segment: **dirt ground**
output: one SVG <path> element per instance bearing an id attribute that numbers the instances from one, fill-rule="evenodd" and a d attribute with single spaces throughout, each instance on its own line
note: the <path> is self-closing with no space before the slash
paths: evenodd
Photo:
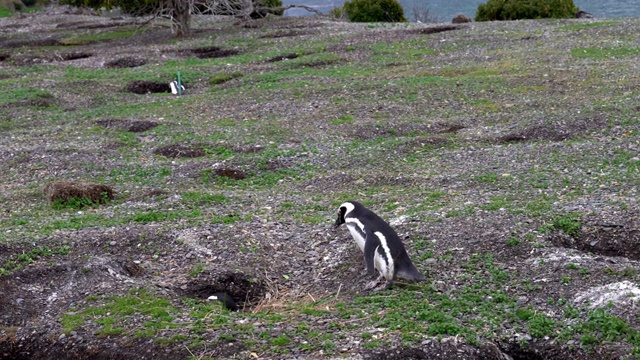
<path id="1" fill-rule="evenodd" d="M 101 325 L 90 321 L 68 334 L 61 330 L 60 317 L 90 305 L 92 297 L 126 294 L 133 289 L 146 288 L 178 305 L 183 298 L 205 299 L 213 293 L 226 292 L 240 303 L 242 312 L 279 311 L 279 306 L 304 299 L 349 298 L 366 294 L 361 285 L 368 280 L 361 270 L 362 258 L 345 229 L 332 229 L 333 208 L 322 209 L 327 222 L 303 225 L 266 216 L 286 196 L 265 190 L 243 193 L 235 202 L 210 211 L 243 220 L 235 223 L 191 224 L 182 219 L 161 222 L 131 223 L 58 230 L 32 237 L 15 226 L 3 226 L 5 240 L 0 242 L 0 267 L 37 247 L 57 250 L 33 258 L 27 265 L 0 278 L 0 359 L 179 359 L 186 358 L 399 359 L 617 359 L 631 355 L 632 346 L 624 342 L 606 342 L 588 350 L 543 337 L 537 339 L 505 325 L 502 335 L 481 344 L 469 344 L 457 337 L 427 338 L 418 346 L 406 346 L 398 339 L 388 348 L 365 348 L 356 330 L 343 330 L 332 354 L 293 352 L 278 355 L 252 353 L 243 342 L 221 341 L 216 333 L 208 333 L 203 341 L 209 344 L 194 355 L 183 343 L 164 345 L 144 338 L 95 335 Z M 611 312 L 636 328 L 640 322 L 637 315 L 640 226 L 636 181 L 624 184 L 596 190 L 570 202 L 554 204 L 559 211 L 581 212 L 580 225 L 573 236 L 557 229 L 542 231 L 548 221 L 523 213 L 489 210 L 427 222 L 413 217 L 396 217 L 392 223 L 415 257 L 411 245 L 418 238 L 429 238 L 439 256 L 419 266 L 437 292 L 446 293 L 464 285 L 462 265 L 479 253 L 491 253 L 499 266 L 536 285 L 525 297 L 516 286 L 503 289 L 508 294 L 550 316 L 558 316 L 558 306 L 547 299 L 568 299 L 577 306 L 611 300 Z M 389 157 L 404 156 L 425 148 L 448 151 L 456 134 L 465 145 L 442 159 L 441 173 L 367 172 L 349 170 L 371 163 L 365 158 L 350 158 L 336 150 L 331 158 L 319 156 L 309 161 L 325 171 L 308 180 L 290 185 L 287 200 L 295 203 L 300 192 L 340 191 L 359 185 L 443 189 L 447 194 L 462 193 L 467 203 L 487 201 L 466 181 L 473 163 L 489 164 L 502 179 L 501 165 L 524 170 L 528 161 L 572 146 L 578 154 L 610 148 L 638 152 L 638 136 L 611 124 L 612 114 L 598 111 L 551 122 L 540 119 L 530 119 L 495 130 L 464 117 L 430 123 L 359 122 L 343 130 L 323 129 L 318 139 L 367 140 L 420 133 L 426 136 L 402 143 Z M 242 54 L 199 45 L 198 39 L 217 36 L 225 30 L 216 25 L 197 24 L 194 38 L 177 44 L 166 27 L 156 24 L 136 37 L 70 46 L 65 44 L 59 30 L 117 29 L 133 20 L 66 13 L 64 8 L 51 8 L 40 14 L 19 15 L 0 21 L 0 78 L 12 79 L 18 66 L 54 66 L 60 69 L 124 69 L 189 58 L 224 57 Z M 60 145 L 69 139 L 55 131 L 71 131 L 63 118 L 58 125 L 45 124 L 36 116 L 12 125 L 9 136 L 2 136 L 2 221 L 20 224 L 18 217 L 28 218 L 29 203 L 43 202 L 42 187 L 57 175 L 78 171 L 74 164 L 96 164 L 95 173 L 113 172 L 123 164 L 113 160 L 124 145 L 115 140 L 68 152 Z M 217 160 L 208 160 L 207 143 L 159 144 L 145 133 L 159 126 L 181 126 L 163 120 L 99 118 L 86 120 L 91 126 L 128 132 L 149 150 L 148 156 L 164 157 L 173 170 L 166 187 L 119 189 L 117 211 L 142 212 L 160 203 L 180 206 L 173 185 L 200 177 L 203 169 L 213 169 L 212 174 L 238 182 L 257 169 L 272 171 L 291 169 L 303 160 L 295 156 L 278 158 L 258 165 L 241 163 L 238 155 L 220 165 Z M 235 31 L 252 31 L 252 26 L 267 28 L 273 41 L 312 38 L 327 33 L 348 38 L 341 53 L 355 62 L 360 54 L 345 48 L 361 42 L 388 41 L 452 31 L 470 31 L 468 27 L 448 26 L 369 33 L 364 26 L 323 20 L 284 19 L 272 22 L 234 23 Z M 106 105 L 106 98 L 84 96 L 95 80 L 89 78 L 73 83 L 78 87 L 52 91 L 55 95 L 3 104 L 2 117 L 18 117 L 24 108 L 58 106 L 69 112 Z M 218 111 L 239 116 L 275 112 L 292 119 L 312 120 L 314 103 L 307 108 L 287 107 L 287 99 L 276 99 L 259 107 L 241 100 Z M 122 98 L 170 91 L 166 81 L 150 82 L 125 81 L 116 89 Z M 234 154 L 261 154 L 263 146 L 239 141 L 221 150 Z M 323 332 L 344 320 L 329 314 L 305 318 Z M 271 63 L 296 59 L 295 52 L 255 63 L 255 72 L 268 71 Z M 395 113 L 402 106 L 377 100 L 376 107 L 356 110 Z M 535 77 L 542 87 L 560 97 L 565 90 L 551 80 Z M 321 125 L 309 123 L 291 125 L 291 132 L 300 136 Z M 638 95 L 638 70 L 631 72 L 627 91 Z M 186 88 L 193 94 L 207 93 L 206 83 L 195 82 Z M 515 246 L 504 245 L 512 237 L 535 239 Z M 588 272 L 589 276 L 576 276 L 572 263 Z M 294 135 L 281 146 L 300 147 Z M 594 141 L 572 145 L 571 140 L 583 136 Z M 198 263 L 205 266 L 195 275 L 188 274 Z M 41 137 L 29 134 L 36 128 L 46 129 Z M 293 332 L 286 325 L 269 331 Z M 637 120 L 639 108 L 626 110 Z M 316 108 L 324 106 L 322 97 L 315 98 Z M 477 150 L 491 145 L 492 155 Z M 90 209 L 81 211 L 103 215 L 103 210 Z M 34 138 L 11 140 L 22 133 Z M 638 23 L 630 22 L 629 31 L 636 31 Z M 544 141 L 543 149 L 528 145 Z M 43 81 L 37 87 L 57 86 Z M 520 38 L 520 42 L 543 40 Z M 585 174 L 585 185 L 593 174 Z"/>

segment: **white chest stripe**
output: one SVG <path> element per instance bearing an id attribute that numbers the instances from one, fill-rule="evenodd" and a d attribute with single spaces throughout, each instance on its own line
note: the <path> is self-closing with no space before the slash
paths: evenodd
<path id="1" fill-rule="evenodd" d="M 366 240 L 363 236 L 358 230 L 355 225 L 351 224 L 347 224 L 347 228 L 348 228 L 350 233 L 356 242 L 360 250 L 364 252 L 364 248 Z"/>
<path id="2" fill-rule="evenodd" d="M 365 229 L 364 225 L 359 219 L 355 218 L 347 217 L 349 218 L 345 218 L 345 222 L 348 223 L 353 223 L 357 225 L 363 233 L 365 233 Z"/>
<path id="3" fill-rule="evenodd" d="M 387 269 L 385 269 L 386 274 L 382 274 L 386 277 L 389 278 L 388 276 L 393 276 L 394 272 L 394 260 L 392 257 L 390 249 L 388 245 L 386 237 L 380 232 L 378 231 L 374 233 L 379 239 L 386 258 L 387 265 L 388 265 Z"/>

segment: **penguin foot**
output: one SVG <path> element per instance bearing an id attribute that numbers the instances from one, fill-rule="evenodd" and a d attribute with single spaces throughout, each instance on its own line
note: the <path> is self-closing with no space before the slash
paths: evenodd
<path id="1" fill-rule="evenodd" d="M 392 286 L 393 282 L 391 281 L 385 281 L 384 283 L 372 289 L 372 291 L 374 291 L 375 292 L 389 289 Z"/>
<path id="2" fill-rule="evenodd" d="M 365 290 L 371 290 L 377 288 L 384 278 L 383 276 L 379 276 L 376 280 L 370 282 L 365 286 Z"/>
<path id="3" fill-rule="evenodd" d="M 378 291 L 389 289 L 392 285 L 394 281 L 386 280 L 384 276 L 380 276 L 375 280 L 370 282 L 366 285 L 365 290 Z"/>

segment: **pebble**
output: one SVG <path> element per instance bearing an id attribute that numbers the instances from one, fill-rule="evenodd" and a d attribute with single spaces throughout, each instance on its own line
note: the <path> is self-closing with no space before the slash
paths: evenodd
<path id="1" fill-rule="evenodd" d="M 109 245 L 112 246 L 116 246 L 117 244 L 117 242 L 116 241 L 113 241 L 109 242 Z"/>
<path id="2" fill-rule="evenodd" d="M 23 303 L 24 301 L 24 299 L 22 298 L 17 298 L 16 301 L 17 304 L 19 305 Z"/>

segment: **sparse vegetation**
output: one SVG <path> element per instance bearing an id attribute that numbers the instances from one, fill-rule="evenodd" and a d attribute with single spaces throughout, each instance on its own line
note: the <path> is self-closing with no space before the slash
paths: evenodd
<path id="1" fill-rule="evenodd" d="M 343 10 L 349 21 L 356 22 L 406 22 L 403 8 L 397 0 L 352 0 L 344 2 Z"/>
<path id="2" fill-rule="evenodd" d="M 0 353 L 29 350 L 36 360 L 40 349 L 81 349 L 86 344 L 123 359 L 138 358 L 141 351 L 151 357 L 210 359 L 248 356 L 269 359 L 336 357 L 390 357 L 388 350 L 437 357 L 489 357 L 492 343 L 513 358 L 536 351 L 545 358 L 594 358 L 612 352 L 631 358 L 640 355 L 640 337 L 632 299 L 638 279 L 637 250 L 638 172 L 637 45 L 638 19 L 580 22 L 562 20 L 520 23 L 484 23 L 432 33 L 438 27 L 413 24 L 360 24 L 309 18 L 285 18 L 247 23 L 230 20 L 193 23 L 197 31 L 186 41 L 171 40 L 165 19 L 155 19 L 147 32 L 96 17 L 87 24 L 62 15 L 48 18 L 32 31 L 24 18 L 11 18 L 22 30 L 0 40 L 5 57 L 0 70 L 0 187 Z M 360 201 L 392 223 L 427 281 L 420 283 L 397 282 L 389 291 L 370 293 L 361 290 L 369 276 L 362 274 L 361 254 L 346 232 L 331 230 L 338 204 L 351 199 Z M 98 197 L 73 196 L 64 201 L 48 200 L 43 187 L 62 178 L 109 186 L 113 193 L 98 191 Z M 179 70 L 190 86 L 184 95 L 124 92 L 127 84 L 140 79 L 165 86 Z M 604 306 L 589 290 L 613 283 L 628 292 Z M 146 61 L 135 67 L 113 68 L 102 65 L 129 52 Z M 191 50 L 209 47 L 239 50 L 223 58 L 197 58 Z M 208 297 L 222 291 L 232 294 L 241 311 L 235 312 Z M 70 61 L 57 54 L 89 51 L 97 56 Z"/>
<path id="3" fill-rule="evenodd" d="M 572 0 L 489 0 L 485 3 L 479 5 L 474 21 L 486 21 L 507 20 L 530 19 L 553 18 L 574 18 L 578 10 Z"/>

